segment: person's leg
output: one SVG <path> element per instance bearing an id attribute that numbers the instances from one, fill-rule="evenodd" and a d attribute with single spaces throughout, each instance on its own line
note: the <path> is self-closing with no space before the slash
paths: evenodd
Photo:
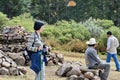
<path id="1" fill-rule="evenodd" d="M 110 62 L 112 55 L 113 54 L 107 53 L 107 55 L 106 62 L 110 63 Z"/>
<path id="2" fill-rule="evenodd" d="M 113 54 L 112 56 L 114 60 L 116 66 L 116 70 L 119 71 L 120 71 L 120 66 L 119 61 L 117 55 L 118 54 Z"/>
<path id="3" fill-rule="evenodd" d="M 40 72 L 37 74 L 36 75 L 35 80 L 40 80 Z"/>
<path id="4" fill-rule="evenodd" d="M 43 62 L 43 65 L 42 74 L 43 72 L 42 76 L 42 80 L 45 80 L 45 62 Z"/>
<path id="5" fill-rule="evenodd" d="M 109 73 L 110 68 L 110 64 L 108 63 L 101 63 L 103 64 L 99 64 L 98 67 L 99 69 L 103 69 L 103 72 L 100 77 L 101 77 L 102 80 L 107 80 Z"/>

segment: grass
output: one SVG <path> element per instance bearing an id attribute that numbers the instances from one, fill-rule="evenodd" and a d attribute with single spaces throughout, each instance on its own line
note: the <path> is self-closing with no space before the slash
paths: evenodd
<path id="1" fill-rule="evenodd" d="M 27 73 L 26 75 L 22 76 L 0 76 L 0 80 L 34 80 L 35 76 L 35 75 L 33 71 L 28 68 L 30 67 L 26 67 L 28 72 Z M 84 54 L 77 53 L 67 52 L 59 52 L 57 53 L 62 53 L 64 55 L 65 61 L 73 61 L 71 62 L 79 61 L 84 65 L 85 65 Z M 66 78 L 64 77 L 60 77 L 55 75 L 55 71 L 57 70 L 58 66 L 46 66 L 46 78 L 45 76 L 46 80 L 66 80 Z M 111 68 L 108 80 L 119 80 L 120 79 L 120 75 L 119 77 L 120 73 L 120 72 L 115 71 L 115 65 L 112 59 L 111 61 L 110 65 L 111 63 Z M 100 55 L 100 56 L 104 61 L 106 56 L 105 55 Z"/>

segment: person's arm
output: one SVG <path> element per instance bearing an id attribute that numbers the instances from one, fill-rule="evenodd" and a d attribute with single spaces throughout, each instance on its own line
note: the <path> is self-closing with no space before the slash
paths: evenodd
<path id="1" fill-rule="evenodd" d="M 101 59 L 98 57 L 97 52 L 96 50 L 92 50 L 91 54 L 88 55 L 92 57 L 91 58 L 95 60 L 98 64 L 101 63 Z"/>
<path id="2" fill-rule="evenodd" d="M 105 50 L 109 50 L 110 48 L 111 41 L 110 38 L 108 38 L 107 43 L 107 49 Z"/>
<path id="3" fill-rule="evenodd" d="M 119 42 L 117 38 L 116 39 L 116 48 L 119 47 Z"/>
<path id="4" fill-rule="evenodd" d="M 38 47 L 33 47 L 34 42 L 35 38 L 35 35 L 33 34 L 32 33 L 28 40 L 27 46 L 27 50 L 30 51 L 37 52 L 38 51 Z"/>

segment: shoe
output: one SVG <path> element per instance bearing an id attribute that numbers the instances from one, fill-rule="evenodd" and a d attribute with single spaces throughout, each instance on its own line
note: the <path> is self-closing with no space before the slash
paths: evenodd
<path id="1" fill-rule="evenodd" d="M 120 68 L 119 70 L 115 70 L 119 72 L 120 72 Z"/>

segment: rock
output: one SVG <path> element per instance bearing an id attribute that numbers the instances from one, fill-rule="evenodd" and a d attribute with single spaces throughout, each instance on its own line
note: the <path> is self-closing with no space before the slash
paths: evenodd
<path id="1" fill-rule="evenodd" d="M 93 76 L 95 77 L 91 80 L 101 80 L 99 76 Z"/>
<path id="2" fill-rule="evenodd" d="M 14 60 L 18 58 L 18 54 L 16 53 L 9 53 L 9 55 L 8 53 L 9 57 L 13 59 Z"/>
<path id="3" fill-rule="evenodd" d="M 13 62 L 12 61 L 12 59 L 7 57 L 8 56 L 4 56 L 5 61 L 9 63 Z"/>
<path id="4" fill-rule="evenodd" d="M 5 61 L 3 61 L 2 64 L 3 67 L 8 67 L 6 68 L 10 67 L 10 63 Z"/>
<path id="5" fill-rule="evenodd" d="M 82 66 L 82 63 L 78 61 L 74 63 L 77 64 L 80 66 Z"/>
<path id="6" fill-rule="evenodd" d="M 90 80 L 88 78 L 84 78 L 84 80 Z"/>
<path id="7" fill-rule="evenodd" d="M 76 75 L 72 75 L 67 79 L 70 80 L 78 80 L 78 76 Z"/>
<path id="8" fill-rule="evenodd" d="M 58 54 L 56 54 L 56 60 L 57 58 L 58 62 L 63 63 L 64 61 L 64 59 L 63 54 L 56 53 Z"/>
<path id="9" fill-rule="evenodd" d="M 78 80 L 84 80 L 84 78 L 85 78 L 83 74 L 80 74 L 82 75 L 78 76 Z"/>
<path id="10" fill-rule="evenodd" d="M 98 71 L 100 70 L 88 69 L 88 68 L 84 66 L 80 66 L 80 69 L 82 73 L 83 74 L 87 72 L 91 72 L 95 75 L 98 75 Z"/>
<path id="11" fill-rule="evenodd" d="M 2 58 L 0 58 L 0 66 L 2 63 Z"/>
<path id="12" fill-rule="evenodd" d="M 66 76 L 66 73 L 72 69 L 71 64 L 70 62 L 67 62 L 63 64 L 57 69 L 56 74 L 59 76 Z"/>
<path id="13" fill-rule="evenodd" d="M 12 75 L 17 76 L 19 73 L 17 68 L 11 67 L 10 69 L 9 67 L 10 75 Z"/>
<path id="14" fill-rule="evenodd" d="M 94 75 L 92 72 L 86 72 L 84 75 L 85 77 L 89 79 L 93 79 Z"/>
<path id="15" fill-rule="evenodd" d="M 3 67 L 1 68 L 0 69 L 0 74 L 3 75 L 8 75 L 9 74 L 9 70 L 7 68 Z"/>
<path id="16" fill-rule="evenodd" d="M 14 60 L 18 65 L 24 65 L 25 61 L 24 57 L 23 56 L 19 56 L 18 58 Z"/>
<path id="17" fill-rule="evenodd" d="M 49 60 L 47 64 L 47 66 L 54 66 L 53 61 L 51 60 Z"/>
<path id="18" fill-rule="evenodd" d="M 19 75 L 23 76 L 24 74 L 20 71 L 19 70 Z"/>
<path id="19" fill-rule="evenodd" d="M 68 77 L 72 75 L 77 75 L 78 77 L 81 73 L 81 71 L 74 68 L 72 68 L 66 75 L 66 77 Z"/>
<path id="20" fill-rule="evenodd" d="M 68 77 L 72 75 L 75 75 L 80 76 L 81 72 L 79 66 L 80 68 L 80 65 L 75 63 L 74 63 L 71 65 L 72 69 L 66 73 L 66 77 Z"/>
<path id="21" fill-rule="evenodd" d="M 0 58 L 2 58 L 4 56 L 2 51 L 0 49 Z"/>
<path id="22" fill-rule="evenodd" d="M 10 66 L 13 67 L 17 67 L 17 64 L 13 61 L 12 61 Z"/>
<path id="23" fill-rule="evenodd" d="M 24 67 L 19 66 L 18 69 L 19 72 L 22 72 L 22 74 L 26 74 L 27 72 L 26 68 Z"/>

